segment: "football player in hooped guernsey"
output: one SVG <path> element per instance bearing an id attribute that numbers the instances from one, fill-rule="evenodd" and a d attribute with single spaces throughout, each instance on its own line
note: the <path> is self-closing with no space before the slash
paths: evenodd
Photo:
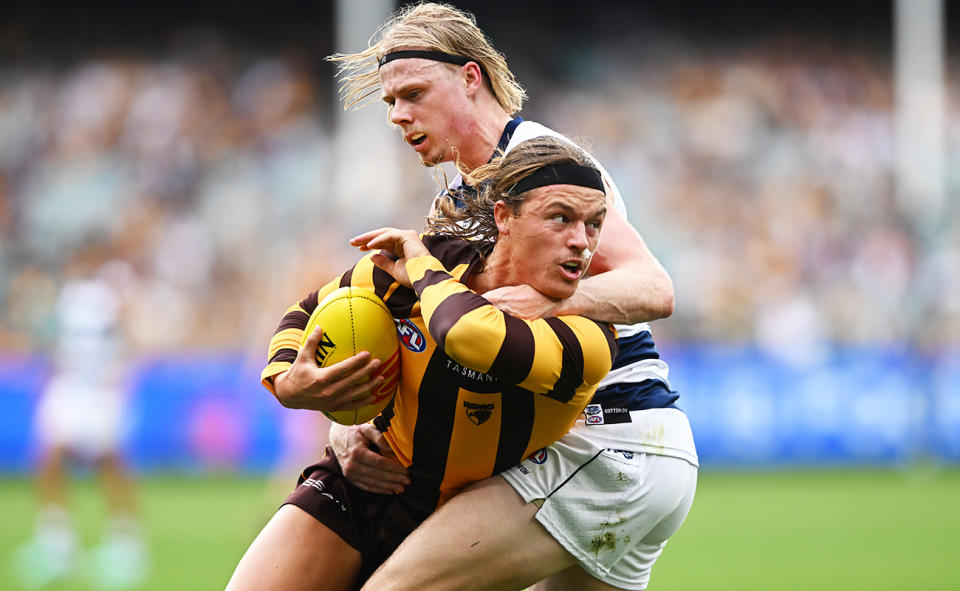
<path id="1" fill-rule="evenodd" d="M 308 344 L 304 355 L 289 348 L 301 340 L 308 316 L 325 295 L 346 284 L 374 290 L 412 335 L 401 349 L 401 384 L 393 401 L 374 422 L 390 449 L 409 471 L 411 483 L 401 495 L 372 494 L 346 483 L 333 453 L 304 471 L 299 485 L 242 558 L 228 589 L 349 589 L 363 582 L 419 523 L 468 484 L 501 473 L 565 434 L 587 405 L 601 379 L 609 372 L 616 352 L 615 330 L 608 324 L 573 315 L 525 321 L 498 310 L 479 294 L 504 286 L 525 283 L 554 298 L 570 297 L 585 273 L 598 242 L 607 207 L 602 176 L 582 150 L 553 138 L 537 138 L 520 145 L 501 160 L 474 171 L 473 176 L 484 187 L 479 195 L 460 194 L 458 208 L 448 196 L 421 239 L 415 231 L 384 228 L 358 236 L 350 243 L 370 253 L 351 269 L 290 309 L 270 344 L 271 361 L 263 373 L 264 385 L 272 389 L 276 377 L 294 367 L 288 355 L 313 357 Z"/>

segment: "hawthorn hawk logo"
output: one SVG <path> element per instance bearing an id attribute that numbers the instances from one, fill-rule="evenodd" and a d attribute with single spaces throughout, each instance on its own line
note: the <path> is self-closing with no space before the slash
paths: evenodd
<path id="1" fill-rule="evenodd" d="M 463 404 L 467 416 L 475 425 L 480 425 L 487 421 L 492 415 L 495 405 L 492 403 L 485 404 L 468 402 L 466 400 Z"/>

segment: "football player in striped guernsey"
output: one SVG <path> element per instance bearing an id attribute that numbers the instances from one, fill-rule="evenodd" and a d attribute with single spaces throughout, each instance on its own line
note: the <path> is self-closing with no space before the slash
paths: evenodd
<path id="1" fill-rule="evenodd" d="M 316 365 L 308 346 L 297 352 L 310 313 L 326 294 L 346 284 L 373 290 L 405 326 L 423 335 L 423 343 L 401 347 L 401 383 L 396 397 L 374 422 L 392 451 L 409 471 L 411 484 L 398 495 L 371 494 L 347 483 L 332 452 L 304 471 L 298 487 L 250 547 L 229 585 L 229 589 L 347 589 L 364 579 L 389 556 L 412 529 L 466 485 L 500 473 L 564 435 L 584 409 L 617 355 L 613 326 L 573 314 L 527 321 L 494 308 L 481 294 L 503 286 L 525 283 L 553 298 L 572 296 L 597 247 L 607 206 L 602 176 L 582 150 L 554 138 L 540 137 L 521 144 L 502 159 L 472 172 L 481 192 L 446 197 L 421 240 L 414 230 L 378 229 L 352 239 L 352 245 L 372 252 L 341 276 L 289 309 L 270 344 L 270 361 L 263 373 L 264 384 L 282 398 L 277 381 L 283 375 Z"/>
<path id="2" fill-rule="evenodd" d="M 532 457 L 454 498 L 418 529 L 368 583 L 370 589 L 516 588 L 545 577 L 535 589 L 646 589 L 652 568 L 668 539 L 684 521 L 695 495 L 698 460 L 689 421 L 676 404 L 679 395 L 670 388 L 667 364 L 659 357 L 648 322 L 672 314 L 673 292 L 669 277 L 625 218 L 625 207 L 614 182 L 596 161 L 603 176 L 608 203 L 601 244 L 591 263 L 590 274 L 571 297 L 558 300 L 521 284 L 485 293 L 487 300 L 518 317 L 535 318 L 574 313 L 617 324 L 619 355 L 585 412 L 565 436 Z M 460 168 L 470 170 L 486 163 L 497 151 L 509 151 L 532 137 L 549 136 L 571 141 L 545 126 L 517 117 L 525 96 L 501 54 L 495 50 L 470 14 L 447 5 L 425 3 L 404 7 L 376 33 L 366 51 L 330 58 L 340 64 L 341 94 L 347 106 L 361 106 L 379 97 L 387 103 L 391 121 L 426 166 L 456 159 Z M 332 428 L 331 441 L 348 480 L 371 492 L 401 491 L 409 480 L 402 464 L 370 448 L 387 448 L 374 425 Z"/>

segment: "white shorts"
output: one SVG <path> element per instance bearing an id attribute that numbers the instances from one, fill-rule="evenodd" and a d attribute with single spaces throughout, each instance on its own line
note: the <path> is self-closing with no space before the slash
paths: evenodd
<path id="1" fill-rule="evenodd" d="M 45 388 L 36 412 L 36 431 L 42 445 L 49 447 L 62 446 L 87 459 L 96 459 L 116 450 L 119 446 L 126 426 L 124 422 L 125 400 L 121 389 L 67 374 L 53 377 Z"/>
<path id="2" fill-rule="evenodd" d="M 640 452 L 619 451 L 598 446 L 591 434 L 605 426 L 584 426 L 582 420 L 557 442 L 501 474 L 526 502 L 543 502 L 535 517 L 560 544 L 576 558 L 580 566 L 591 575 L 615 587 L 633 590 L 644 590 L 649 582 L 651 570 L 670 536 L 677 531 L 689 512 L 695 493 L 698 467 L 686 459 Z M 623 425 L 614 425 L 618 429 L 623 432 Z"/>

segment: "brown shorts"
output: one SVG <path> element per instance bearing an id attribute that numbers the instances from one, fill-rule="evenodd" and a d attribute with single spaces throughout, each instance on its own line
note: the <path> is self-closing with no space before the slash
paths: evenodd
<path id="1" fill-rule="evenodd" d="M 376 569 L 428 515 L 407 507 L 400 496 L 370 493 L 353 486 L 343 475 L 333 450 L 328 446 L 321 461 L 305 469 L 299 479 L 297 487 L 286 499 L 283 504 L 291 504 L 304 510 L 333 531 L 362 554 L 362 568 L 354 588 L 359 588 Z"/>

